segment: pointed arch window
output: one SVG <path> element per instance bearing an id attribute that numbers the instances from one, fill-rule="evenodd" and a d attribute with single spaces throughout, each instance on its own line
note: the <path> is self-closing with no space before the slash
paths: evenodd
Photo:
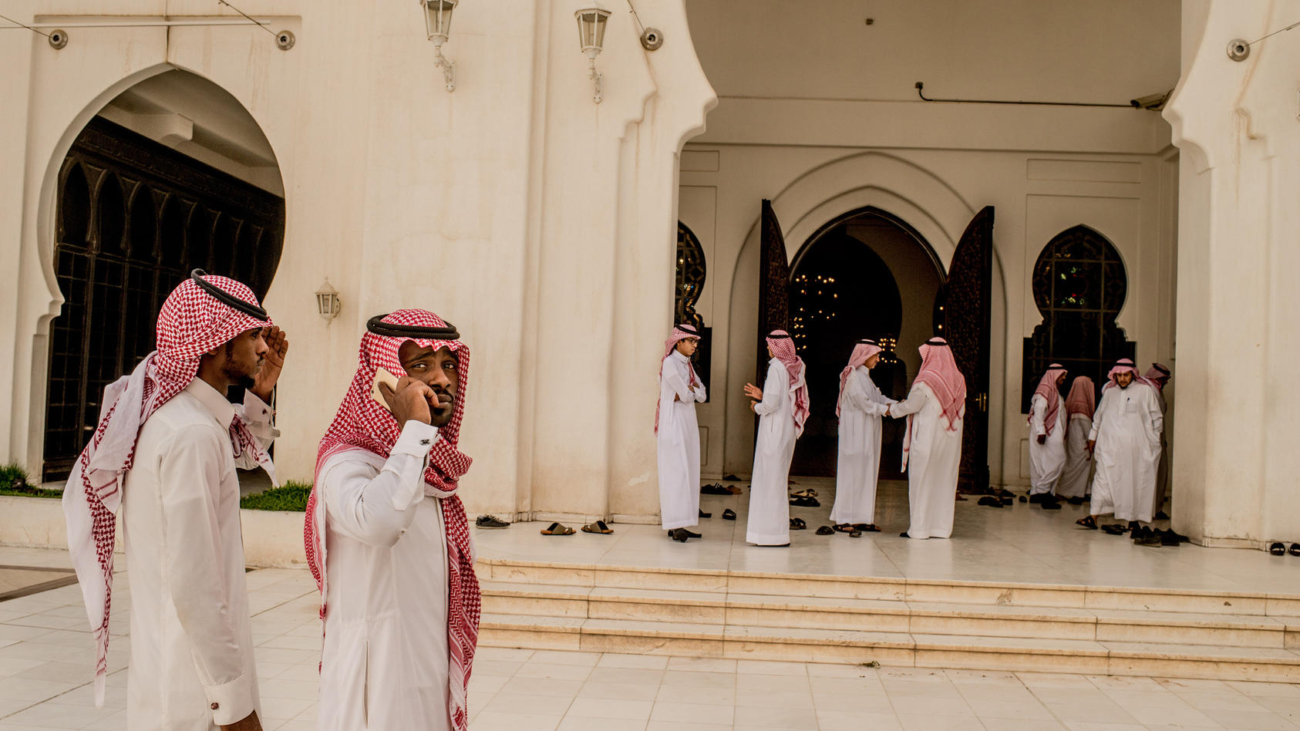
<path id="1" fill-rule="evenodd" d="M 1118 251 L 1110 241 L 1092 228 L 1079 224 L 1057 235 L 1042 250 L 1033 268 L 1032 290 L 1035 303 L 1043 319 L 1024 342 L 1022 380 L 1022 413 L 1027 413 L 1040 376 L 1052 362 L 1059 362 L 1070 370 L 1070 378 L 1087 375 L 1099 386 L 1116 359 L 1134 356 L 1135 346 L 1115 322 L 1127 298 L 1127 272 Z"/>

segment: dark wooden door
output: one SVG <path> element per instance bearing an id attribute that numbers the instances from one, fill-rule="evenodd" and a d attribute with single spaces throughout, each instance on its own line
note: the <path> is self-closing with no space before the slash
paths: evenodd
<path id="1" fill-rule="evenodd" d="M 767 370 L 766 365 L 769 359 L 765 342 L 766 335 L 773 330 L 780 329 L 789 331 L 789 296 L 790 270 L 780 225 L 769 200 L 763 199 L 761 208 L 758 336 L 756 385 L 761 386 Z"/>
<path id="2" fill-rule="evenodd" d="M 952 348 L 955 359 L 967 382 L 967 394 L 958 488 L 963 492 L 981 492 L 989 487 L 990 470 L 988 465 L 991 314 L 994 207 L 986 206 L 973 218 L 961 238 L 953 257 L 936 316 L 936 334 L 945 337 Z"/>

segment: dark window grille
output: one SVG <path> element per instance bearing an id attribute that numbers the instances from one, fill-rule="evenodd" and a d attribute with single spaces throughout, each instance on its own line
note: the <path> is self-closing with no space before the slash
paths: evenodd
<path id="1" fill-rule="evenodd" d="M 707 274 L 706 258 L 701 244 L 693 232 L 684 224 L 679 221 L 677 229 L 675 303 L 675 324 L 693 324 L 701 334 L 700 344 L 693 359 L 695 369 L 707 390 L 711 380 L 711 327 L 706 327 L 703 318 L 694 309 L 701 296 Z"/>
<path id="2" fill-rule="evenodd" d="M 1022 413 L 1029 413 L 1031 399 L 1043 372 L 1052 362 L 1059 362 L 1070 371 L 1070 380 L 1079 375 L 1091 377 L 1100 395 L 1100 387 L 1115 360 L 1135 355 L 1135 343 L 1128 341 L 1122 328 L 1115 323 L 1126 299 L 1128 283 L 1125 268 L 1117 250 L 1105 237 L 1087 226 L 1078 225 L 1059 234 L 1048 243 L 1035 263 L 1032 279 L 1032 293 L 1043 320 L 1024 341 L 1022 400 Z"/>
<path id="3" fill-rule="evenodd" d="M 155 346 L 155 319 L 167 295 L 196 268 L 241 279 L 263 298 L 278 266 L 283 242 L 284 200 L 101 118 L 95 118 L 75 141 L 60 172 L 54 262 L 57 281 L 66 303 L 51 325 L 43 469 L 42 480 L 64 480 L 99 420 L 103 388 L 136 366 Z"/>

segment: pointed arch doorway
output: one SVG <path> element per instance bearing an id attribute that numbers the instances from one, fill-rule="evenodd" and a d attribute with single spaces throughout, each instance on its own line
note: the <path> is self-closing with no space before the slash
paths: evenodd
<path id="1" fill-rule="evenodd" d="M 234 97 L 215 84 L 187 71 L 173 70 L 145 79 L 113 99 L 81 130 L 61 166 L 57 182 L 53 265 L 64 306 L 50 327 L 42 470 L 42 481 L 63 480 L 98 420 L 103 387 L 132 370 L 155 346 L 154 322 L 165 298 L 195 267 L 241 280 L 264 299 L 278 266 L 284 238 L 285 216 L 284 190 L 274 153 L 256 121 Z"/>
<path id="2" fill-rule="evenodd" d="M 812 407 L 803 437 L 797 443 L 791 475 L 834 476 L 838 451 L 838 420 L 835 413 L 840 376 L 858 339 L 875 338 L 887 349 L 871 377 L 887 396 L 902 398 L 919 365 L 918 346 L 934 332 L 936 302 L 944 282 L 943 268 L 930 246 L 913 228 L 895 216 L 874 208 L 862 208 L 830 221 L 810 237 L 792 261 L 789 288 L 790 329 L 801 357 L 805 360 Z M 903 433 L 902 423 L 886 419 L 882 441 L 881 478 L 898 479 Z"/>

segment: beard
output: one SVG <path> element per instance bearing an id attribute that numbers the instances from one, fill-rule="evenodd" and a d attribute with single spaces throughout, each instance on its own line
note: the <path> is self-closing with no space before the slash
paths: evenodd
<path id="1" fill-rule="evenodd" d="M 251 389 L 256 385 L 255 373 L 261 368 L 261 360 L 252 373 L 247 372 L 236 367 L 232 362 L 228 360 L 222 370 L 224 376 L 233 384 L 246 390 Z"/>

